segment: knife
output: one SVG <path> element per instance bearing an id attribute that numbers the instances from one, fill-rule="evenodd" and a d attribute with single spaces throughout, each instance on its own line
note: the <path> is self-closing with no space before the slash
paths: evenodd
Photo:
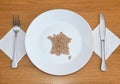
<path id="1" fill-rule="evenodd" d="M 101 56 L 102 60 L 101 65 L 101 71 L 106 71 L 107 70 L 105 58 L 105 44 L 106 30 L 104 17 L 102 13 L 100 13 L 100 26 L 99 28 L 100 32 L 99 30 L 100 35 L 101 47 Z"/>

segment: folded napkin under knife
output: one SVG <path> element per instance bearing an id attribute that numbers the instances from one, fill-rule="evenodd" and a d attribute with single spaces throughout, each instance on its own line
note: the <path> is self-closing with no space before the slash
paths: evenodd
<path id="1" fill-rule="evenodd" d="M 105 58 L 107 61 L 108 58 L 113 52 L 120 44 L 120 39 L 106 27 L 106 31 L 105 44 Z M 100 58 L 101 56 L 101 51 L 100 38 L 99 29 L 99 25 L 91 32 L 93 33 L 94 45 L 94 51 Z"/>

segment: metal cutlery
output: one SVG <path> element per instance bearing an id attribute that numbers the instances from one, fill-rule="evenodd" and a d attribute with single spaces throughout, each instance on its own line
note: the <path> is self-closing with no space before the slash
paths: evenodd
<path id="1" fill-rule="evenodd" d="M 100 26 L 99 31 L 101 44 L 101 56 L 102 60 L 101 65 L 101 71 L 106 71 L 107 70 L 105 58 L 105 44 L 106 30 L 104 17 L 102 13 L 100 13 Z"/>
<path id="2" fill-rule="evenodd" d="M 19 16 L 13 16 L 13 31 L 15 35 L 14 40 L 14 47 L 13 54 L 13 58 L 11 66 L 13 68 L 17 68 L 18 64 L 17 63 L 16 56 L 17 58 L 17 40 L 18 34 L 20 30 L 20 21 Z"/>

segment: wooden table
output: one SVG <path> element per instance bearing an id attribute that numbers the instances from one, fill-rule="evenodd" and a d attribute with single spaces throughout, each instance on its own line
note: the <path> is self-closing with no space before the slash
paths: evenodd
<path id="1" fill-rule="evenodd" d="M 99 18 L 98 15 L 101 11 L 104 15 L 106 20 L 107 27 L 114 33 L 119 37 L 120 37 L 120 0 L 0 0 L 0 38 L 1 38 L 11 29 L 12 25 L 12 15 L 16 15 L 19 14 L 20 16 L 21 22 L 21 26 L 24 31 L 26 31 L 29 25 L 33 19 L 41 13 L 51 9 L 62 8 L 71 10 L 76 12 L 82 16 L 87 20 L 93 30 L 99 22 Z M 17 69 L 13 69 L 10 67 L 11 61 L 1 50 L 0 53 L 0 84 L 120 84 L 120 47 L 118 47 L 109 58 L 107 61 L 107 65 L 108 69 L 106 72 L 101 72 L 100 69 L 100 65 L 101 61 L 99 57 L 94 53 L 89 61 L 86 66 L 79 71 L 73 74 L 66 76 L 60 76 L 62 77 L 49 75 L 41 71 L 34 66 L 30 61 L 27 56 L 27 55 L 23 57 L 23 59 L 19 62 L 19 66 Z"/>

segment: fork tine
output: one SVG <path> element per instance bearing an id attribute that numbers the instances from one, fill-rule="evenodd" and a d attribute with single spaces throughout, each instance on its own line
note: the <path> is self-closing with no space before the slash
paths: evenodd
<path id="1" fill-rule="evenodd" d="M 18 16 L 15 16 L 15 21 L 17 27 L 18 25 Z"/>
<path id="2" fill-rule="evenodd" d="M 14 16 L 15 26 L 17 25 L 17 20 L 16 15 Z"/>
<path id="3" fill-rule="evenodd" d="M 20 26 L 20 22 L 19 15 L 17 15 L 16 18 L 16 25 L 19 26 Z"/>
<path id="4" fill-rule="evenodd" d="M 17 26 L 17 19 L 15 15 L 15 26 Z"/>
<path id="5" fill-rule="evenodd" d="M 18 26 L 20 26 L 21 25 L 19 15 L 18 16 Z"/>
<path id="6" fill-rule="evenodd" d="M 14 15 L 12 16 L 13 22 L 13 26 L 15 26 L 15 19 Z"/>

